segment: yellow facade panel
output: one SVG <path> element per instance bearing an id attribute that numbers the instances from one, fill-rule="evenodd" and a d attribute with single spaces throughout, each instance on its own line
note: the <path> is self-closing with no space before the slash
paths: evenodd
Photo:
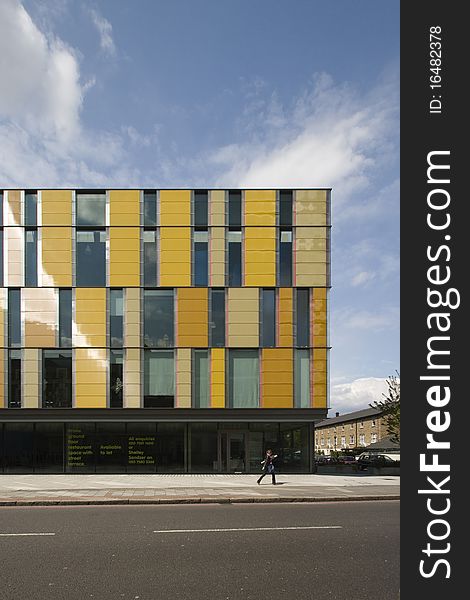
<path id="1" fill-rule="evenodd" d="M 41 281 L 43 286 L 59 287 L 72 287 L 72 227 L 42 227 L 41 231 L 42 241 L 42 250 L 40 270 L 41 276 Z"/>
<path id="2" fill-rule="evenodd" d="M 140 226 L 140 194 L 139 190 L 112 190 L 109 192 L 110 210 L 110 226 Z"/>
<path id="3" fill-rule="evenodd" d="M 225 408 L 225 348 L 212 348 L 211 353 L 210 367 L 211 371 L 211 382 L 210 387 L 211 391 L 210 396 L 210 404 L 211 408 Z"/>
<path id="4" fill-rule="evenodd" d="M 276 286 L 276 227 L 245 227 L 245 257 L 244 284 L 247 286 Z"/>
<path id="5" fill-rule="evenodd" d="M 107 403 L 106 399 L 107 389 L 107 352 L 106 348 L 77 348 L 75 351 L 75 376 L 76 380 L 75 391 L 75 408 L 106 408 Z M 93 381 L 89 380 L 92 375 Z"/>
<path id="6" fill-rule="evenodd" d="M 42 224 L 44 226 L 72 226 L 72 202 L 73 194 L 71 190 L 41 190 Z"/>
<path id="7" fill-rule="evenodd" d="M 210 217 L 209 224 L 211 226 L 225 226 L 225 191 L 221 190 L 213 190 L 209 192 L 209 213 Z"/>
<path id="8" fill-rule="evenodd" d="M 106 289 L 102 288 L 75 288 L 75 312 L 74 319 L 76 327 L 73 328 L 73 345 L 79 347 L 106 347 Z"/>
<path id="9" fill-rule="evenodd" d="M 262 395 L 261 406 L 264 408 L 293 408 L 293 350 L 281 348 L 262 349 L 261 380 Z"/>
<path id="10" fill-rule="evenodd" d="M 177 346 L 187 346 L 208 347 L 208 288 L 179 288 L 177 294 Z"/>
<path id="11" fill-rule="evenodd" d="M 160 232 L 160 285 L 172 287 L 181 286 L 191 286 L 191 231 L 189 227 L 161 227 Z"/>
<path id="12" fill-rule="evenodd" d="M 292 288 L 279 288 L 278 295 L 278 319 L 277 321 L 279 325 L 278 330 L 278 346 L 285 347 L 292 347 L 293 343 L 293 292 Z"/>
<path id="13" fill-rule="evenodd" d="M 110 286 L 120 287 L 127 286 L 140 286 L 140 231 L 138 227 L 110 227 L 110 263 L 109 267 L 110 279 Z"/>
<path id="14" fill-rule="evenodd" d="M 24 345 L 29 348 L 41 346 L 48 347 L 55 347 L 57 344 L 56 339 L 56 335 L 58 327 L 58 295 L 55 289 L 51 288 L 23 288 L 21 297 L 22 309 L 22 320 L 24 324 Z"/>
<path id="15" fill-rule="evenodd" d="M 162 190 L 160 193 L 160 226 L 180 226 L 184 225 L 189 226 L 191 225 L 191 192 L 188 190 Z"/>
<path id="16" fill-rule="evenodd" d="M 21 191 L 17 190 L 10 190 L 5 194 L 6 200 L 4 210 L 4 218 L 3 222 L 7 225 L 21 225 L 21 212 L 22 214 L 21 205 L 21 195 L 22 197 Z"/>
<path id="17" fill-rule="evenodd" d="M 255 225 L 267 226 L 271 225 L 274 226 L 276 222 L 276 191 L 272 190 L 245 190 L 245 225 L 248 226 Z"/>

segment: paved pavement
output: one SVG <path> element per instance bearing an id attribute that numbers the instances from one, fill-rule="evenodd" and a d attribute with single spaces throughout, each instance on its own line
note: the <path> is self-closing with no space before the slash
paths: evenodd
<path id="1" fill-rule="evenodd" d="M 0 475 L 0 505 L 94 504 L 167 504 L 198 503 L 273 502 L 300 502 L 393 499 L 399 499 L 400 482 L 399 477 L 362 474 L 352 475 L 278 475 L 275 487 L 266 476 L 260 486 L 256 484 L 257 475 L 193 474 L 184 474 L 107 475 L 103 474 L 75 475 Z"/>

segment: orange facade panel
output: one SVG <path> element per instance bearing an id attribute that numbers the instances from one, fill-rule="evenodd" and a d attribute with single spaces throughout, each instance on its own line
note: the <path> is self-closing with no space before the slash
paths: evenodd
<path id="1" fill-rule="evenodd" d="M 325 348 L 315 349 L 313 350 L 312 371 L 311 377 L 312 385 L 312 406 L 315 408 L 327 408 L 328 370 L 328 350 Z"/>
<path id="2" fill-rule="evenodd" d="M 281 347 L 293 347 L 293 288 L 279 288 L 278 293 L 278 327 L 277 336 L 278 338 L 277 345 Z"/>
<path id="3" fill-rule="evenodd" d="M 293 350 L 281 348 L 264 348 L 262 351 L 261 374 L 261 404 L 262 408 L 293 408 Z"/>
<path id="4" fill-rule="evenodd" d="M 72 226 L 72 208 L 73 192 L 70 190 L 41 190 L 40 195 L 41 217 L 43 226 Z"/>
<path id="5" fill-rule="evenodd" d="M 109 273 L 110 287 L 140 286 L 140 229 L 137 227 L 110 227 L 110 250 Z"/>
<path id="6" fill-rule="evenodd" d="M 327 288 L 314 288 L 312 294 L 312 308 L 311 312 L 312 316 L 312 345 L 317 348 L 322 347 L 326 347 L 328 344 L 327 317 L 327 298 L 328 292 Z"/>
<path id="7" fill-rule="evenodd" d="M 177 292 L 177 345 L 181 347 L 208 347 L 208 288 L 179 288 Z"/>
<path id="8" fill-rule="evenodd" d="M 211 371 L 210 388 L 210 404 L 211 408 L 225 408 L 225 348 L 213 348 L 211 351 L 211 358 L 210 367 Z"/>
<path id="9" fill-rule="evenodd" d="M 187 190 L 161 190 L 160 195 L 159 211 L 160 217 L 160 226 L 191 226 L 191 191 Z"/>

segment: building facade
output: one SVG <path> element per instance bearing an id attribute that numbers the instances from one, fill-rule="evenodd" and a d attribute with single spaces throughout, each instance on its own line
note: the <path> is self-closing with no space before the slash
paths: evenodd
<path id="1" fill-rule="evenodd" d="M 278 465 L 285 472 L 313 471 L 313 424 L 326 417 L 328 402 L 328 341 L 327 306 L 330 283 L 330 190 L 63 190 L 4 190 L 0 196 L 0 472 L 258 472 L 262 454 L 270 446 L 279 454 Z"/>
<path id="2" fill-rule="evenodd" d="M 388 435 L 385 420 L 380 411 L 374 408 L 370 408 L 341 415 L 338 412 L 335 417 L 318 422 L 315 427 L 315 453 L 320 454 L 329 455 L 333 452 L 341 452 L 358 448 L 364 448 L 381 440 Z"/>

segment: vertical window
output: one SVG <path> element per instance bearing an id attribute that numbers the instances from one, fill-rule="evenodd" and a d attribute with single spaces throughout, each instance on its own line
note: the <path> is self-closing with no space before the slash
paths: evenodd
<path id="1" fill-rule="evenodd" d="M 228 194 L 228 224 L 230 228 L 241 229 L 242 223 L 242 195 L 240 190 L 230 190 Z"/>
<path id="2" fill-rule="evenodd" d="M 279 285 L 282 287 L 290 287 L 292 284 L 292 259 L 293 255 L 292 248 L 292 231 L 281 231 L 279 233 Z"/>
<path id="3" fill-rule="evenodd" d="M 123 350 L 110 350 L 110 408 L 122 408 L 123 404 Z"/>
<path id="4" fill-rule="evenodd" d="M 208 225 L 208 190 L 194 190 L 194 225 L 197 229 L 198 227 L 202 228 L 207 229 Z"/>
<path id="5" fill-rule="evenodd" d="M 145 347 L 166 348 L 174 346 L 174 295 L 173 290 L 144 290 L 144 343 Z"/>
<path id="6" fill-rule="evenodd" d="M 20 306 L 21 304 L 20 289 L 8 289 L 8 344 L 10 347 L 21 346 L 21 311 Z"/>
<path id="7" fill-rule="evenodd" d="M 144 407 L 149 408 L 173 408 L 174 404 L 174 355 L 173 351 L 156 350 L 144 350 Z"/>
<path id="8" fill-rule="evenodd" d="M 123 316 L 124 312 L 123 299 L 123 289 L 110 289 L 110 343 L 112 347 L 122 347 L 123 343 Z"/>
<path id="9" fill-rule="evenodd" d="M 76 192 L 76 225 L 80 227 L 94 227 L 105 226 L 106 204 L 106 196 L 105 192 L 85 193 Z"/>
<path id="10" fill-rule="evenodd" d="M 311 406 L 310 397 L 311 384 L 310 369 L 310 351 L 307 349 L 294 349 L 294 391 L 295 395 L 294 404 L 294 408 L 308 408 Z"/>
<path id="11" fill-rule="evenodd" d="M 210 307 L 209 330 L 209 338 L 211 347 L 225 347 L 225 289 L 210 289 Z"/>
<path id="12" fill-rule="evenodd" d="M 72 347 L 72 289 L 59 289 L 59 343 L 60 347 Z"/>
<path id="13" fill-rule="evenodd" d="M 33 287 L 37 286 L 37 229 L 25 229 L 25 287 Z"/>
<path id="14" fill-rule="evenodd" d="M 292 190 L 280 190 L 279 197 L 279 223 L 280 227 L 292 227 L 293 221 L 293 195 Z"/>
<path id="15" fill-rule="evenodd" d="M 257 350 L 229 350 L 229 363 L 228 367 L 229 371 L 229 404 L 230 408 L 255 408 L 259 407 L 259 356 Z"/>
<path id="16" fill-rule="evenodd" d="M 80 287 L 104 287 L 106 284 L 106 231 L 90 230 L 77 230 L 76 235 L 76 285 Z"/>
<path id="17" fill-rule="evenodd" d="M 143 242 L 144 264 L 144 286 L 156 287 L 157 283 L 157 232 L 154 228 L 153 230 L 143 230 Z"/>
<path id="18" fill-rule="evenodd" d="M 144 191 L 144 226 L 157 226 L 157 195 L 156 191 Z"/>
<path id="19" fill-rule="evenodd" d="M 193 280 L 195 286 L 208 286 L 208 231 L 194 231 L 193 237 L 194 243 L 194 271 Z"/>
<path id="20" fill-rule="evenodd" d="M 309 296 L 309 290 L 300 288 L 296 290 L 296 347 L 308 347 L 310 344 L 310 319 Z"/>
<path id="21" fill-rule="evenodd" d="M 24 226 L 37 226 L 37 191 L 25 191 L 24 218 Z"/>
<path id="22" fill-rule="evenodd" d="M 21 350 L 10 350 L 8 353 L 8 408 L 21 408 Z"/>
<path id="23" fill-rule="evenodd" d="M 210 404 L 209 395 L 209 358 L 207 350 L 193 350 L 193 383 L 192 387 L 193 401 L 193 408 L 209 408 Z"/>
<path id="24" fill-rule="evenodd" d="M 228 245 L 228 280 L 227 285 L 230 287 L 242 286 L 242 231 L 228 231 L 227 235 Z"/>
<path id="25" fill-rule="evenodd" d="M 276 298 L 274 289 L 262 289 L 260 299 L 261 305 L 260 328 L 260 338 L 262 347 L 274 347 L 276 338 L 276 329 L 275 325 L 276 317 Z"/>
<path id="26" fill-rule="evenodd" d="M 42 404 L 44 408 L 72 408 L 72 350 L 43 350 L 43 389 Z"/>

